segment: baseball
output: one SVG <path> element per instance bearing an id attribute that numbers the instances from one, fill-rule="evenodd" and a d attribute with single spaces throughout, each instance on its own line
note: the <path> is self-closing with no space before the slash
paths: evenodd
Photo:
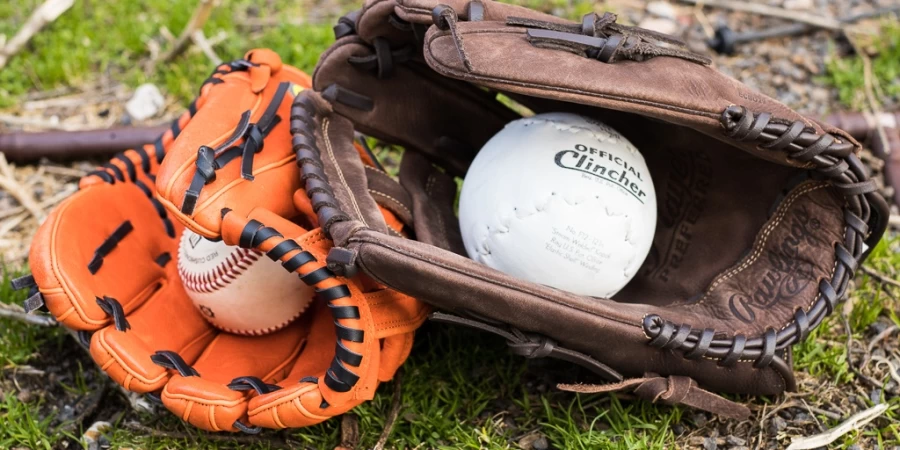
<path id="1" fill-rule="evenodd" d="M 468 255 L 475 260 L 513 276 L 581 295 L 608 298 L 624 287 L 635 275 L 651 248 L 657 219 L 656 195 L 647 165 L 638 150 L 620 133 L 599 121 L 569 113 L 547 113 L 511 122 L 485 145 L 476 156 L 464 181 L 459 202 L 459 216 L 462 235 Z"/>
<path id="2" fill-rule="evenodd" d="M 301 315 L 311 302 L 314 294 L 313 289 L 302 282 L 297 275 L 286 271 L 281 265 L 255 250 L 242 248 L 208 240 L 186 229 L 179 244 L 178 261 L 178 271 L 188 295 L 207 320 L 215 327 L 230 333 L 248 335 L 259 335 L 273 332 L 284 327 Z"/>

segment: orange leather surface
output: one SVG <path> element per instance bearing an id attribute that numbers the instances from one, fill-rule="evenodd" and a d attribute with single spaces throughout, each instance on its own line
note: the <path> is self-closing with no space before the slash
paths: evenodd
<path id="1" fill-rule="evenodd" d="M 414 332 L 425 320 L 428 310 L 424 304 L 408 296 L 367 283 L 360 277 L 352 279 L 337 277 L 315 286 L 319 289 L 326 289 L 345 282 L 353 296 L 330 302 L 335 306 L 354 306 L 360 309 L 360 320 L 340 319 L 335 321 L 343 326 L 363 330 L 365 338 L 361 343 L 341 341 L 349 350 L 364 355 L 359 367 L 347 367 L 361 378 L 349 392 L 335 392 L 324 383 L 325 372 L 334 355 L 335 330 L 329 317 L 317 318 L 312 327 L 305 350 L 297 360 L 286 380 L 279 384 L 283 389 L 250 399 L 249 422 L 258 426 L 282 428 L 308 426 L 344 412 L 373 397 L 379 382 L 389 380 L 409 354 Z M 223 220 L 222 236 L 226 243 L 237 243 L 241 232 L 251 218 L 281 232 L 284 236 L 292 236 L 304 231 L 295 224 L 265 209 L 256 208 L 246 218 L 230 212 Z M 305 264 L 296 271 L 302 274 L 323 267 L 331 242 L 325 238 L 320 229 L 304 233 L 295 240 L 302 248 L 315 256 L 318 261 Z M 267 251 L 279 243 L 280 239 L 272 238 L 260 244 L 260 251 Z M 300 379 L 311 376 L 318 377 L 318 383 L 297 383 Z M 326 314 L 326 307 L 319 305 L 318 314 Z M 281 257 L 286 262 L 296 251 Z M 325 409 L 321 407 L 323 399 L 329 404 Z M 363 292 L 368 287 L 372 292 Z"/>
<path id="2" fill-rule="evenodd" d="M 280 257 L 283 262 L 304 250 L 316 258 L 296 269 L 302 275 L 323 268 L 332 244 L 318 227 L 317 217 L 305 192 L 300 187 L 301 178 L 290 143 L 289 117 L 292 95 L 287 95 L 277 111 L 282 120 L 271 131 L 262 150 L 254 155 L 253 182 L 241 179 L 239 157 L 218 170 L 215 179 L 203 188 L 193 214 L 180 213 L 184 193 L 192 180 L 199 145 L 213 146 L 230 136 L 243 110 L 251 110 L 251 121 L 261 116 L 282 80 L 309 87 L 309 76 L 285 64 L 270 50 L 254 50 L 246 56 L 256 65 L 243 72 L 223 64 L 201 90 L 193 116 L 186 112 L 161 139 L 162 146 L 145 145 L 146 161 L 133 149 L 122 154 L 132 165 L 115 158 L 98 174 L 86 176 L 80 182 L 81 189 L 52 212 L 36 234 L 30 255 L 32 273 L 49 309 L 66 327 L 91 332 L 90 355 L 115 382 L 136 393 L 156 393 L 166 407 L 179 417 L 205 430 L 234 432 L 247 425 L 280 428 L 311 425 L 347 411 L 373 396 L 379 383 L 390 379 L 409 354 L 415 331 L 425 319 L 428 308 L 413 298 L 385 289 L 363 274 L 352 279 L 330 276 L 314 284 L 319 291 L 345 285 L 352 295 L 327 302 L 319 297 L 299 319 L 278 332 L 261 336 L 232 335 L 209 326 L 188 296 L 178 276 L 176 260 L 184 225 L 203 235 L 223 238 L 226 244 L 237 245 L 242 231 L 252 218 L 279 231 L 285 237 L 272 237 L 256 247 L 263 253 L 289 238 L 301 246 Z M 333 391 L 324 380 L 334 361 L 338 336 L 336 325 L 363 332 L 361 342 L 339 341 L 348 350 L 362 356 L 358 366 L 344 365 L 359 379 L 345 392 Z M 275 390 L 261 394 L 253 389 L 233 390 L 235 378 L 254 377 Z M 159 365 L 159 351 L 172 352 L 184 362 L 172 369 Z M 332 308 L 357 307 L 359 317 L 334 319 Z M 389 225 L 400 233 L 404 225 L 388 210 L 382 210 Z M 158 148 L 167 152 L 161 165 L 155 161 Z M 113 240 L 127 223 L 130 231 Z M 223 207 L 232 210 L 222 218 Z"/>
<path id="3" fill-rule="evenodd" d="M 216 172 L 216 178 L 202 189 L 194 211 L 188 215 L 181 212 L 186 192 L 196 171 L 197 152 L 202 144 L 214 148 L 224 142 L 231 136 L 245 111 L 250 111 L 250 123 L 256 123 L 272 101 L 280 83 L 289 82 L 302 88 L 308 88 L 312 85 L 309 76 L 295 68 L 283 64 L 278 56 L 269 50 L 255 50 L 248 53 L 247 58 L 256 65 L 245 72 L 236 72 L 222 78 L 223 82 L 215 86 L 215 93 L 182 132 L 167 154 L 156 181 L 162 202 L 173 215 L 197 233 L 209 238 L 218 238 L 222 208 L 227 207 L 245 215 L 252 207 L 263 206 L 285 217 L 292 217 L 297 214 L 291 198 L 302 182 L 297 174 L 295 151 L 291 148 L 290 111 L 293 95 L 290 91 L 282 100 L 277 111 L 281 120 L 264 140 L 264 149 L 255 155 L 253 166 L 253 182 L 240 177 L 241 158 L 233 159 Z"/>

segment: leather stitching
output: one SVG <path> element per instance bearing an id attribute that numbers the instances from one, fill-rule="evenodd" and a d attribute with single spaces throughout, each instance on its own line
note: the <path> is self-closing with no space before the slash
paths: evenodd
<path id="1" fill-rule="evenodd" d="M 778 213 L 774 219 L 766 226 L 759 241 L 754 246 L 754 251 L 746 257 L 739 267 L 730 270 L 726 273 L 720 276 L 711 284 L 706 293 L 700 300 L 693 304 L 685 305 L 686 306 L 698 306 L 705 302 L 712 294 L 716 287 L 737 275 L 754 264 L 762 254 L 768 239 L 773 232 L 777 230 L 783 219 L 784 219 L 793 203 L 803 196 L 811 192 L 827 187 L 827 184 L 811 184 L 797 190 L 780 205 Z"/>
<path id="2" fill-rule="evenodd" d="M 330 119 L 324 118 L 321 126 L 325 144 L 326 151 L 334 169 L 337 173 L 340 181 L 346 190 L 352 205 L 360 221 L 367 227 L 369 227 L 363 215 L 352 190 L 347 182 L 340 165 L 338 163 L 334 154 L 329 134 Z"/>

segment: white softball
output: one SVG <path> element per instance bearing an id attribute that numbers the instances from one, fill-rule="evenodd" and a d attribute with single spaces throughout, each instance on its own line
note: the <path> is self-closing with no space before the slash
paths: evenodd
<path id="1" fill-rule="evenodd" d="M 485 145 L 476 156 L 465 178 L 459 202 L 459 216 L 462 235 L 468 255 L 475 260 L 513 276 L 581 295 L 608 298 L 620 290 L 634 277 L 651 248 L 657 219 L 656 197 L 652 179 L 642 155 L 625 137 L 605 124 L 589 118 L 569 113 L 548 113 L 511 122 Z"/>
<path id="2" fill-rule="evenodd" d="M 178 271 L 188 295 L 207 320 L 215 327 L 231 333 L 249 335 L 261 335 L 281 329 L 300 316 L 312 301 L 314 293 L 313 289 L 302 282 L 296 274 L 287 272 L 281 265 L 255 250 L 242 248 L 208 240 L 186 229 L 179 244 L 178 261 Z"/>

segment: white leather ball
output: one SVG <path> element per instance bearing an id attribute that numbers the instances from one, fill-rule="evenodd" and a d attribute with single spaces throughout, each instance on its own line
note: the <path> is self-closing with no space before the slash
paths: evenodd
<path id="1" fill-rule="evenodd" d="M 246 335 L 260 335 L 273 332 L 286 326 L 301 315 L 313 300 L 314 290 L 299 279 L 297 274 L 287 272 L 281 265 L 255 250 L 242 248 L 208 240 L 186 229 L 179 244 L 178 270 L 186 292 L 203 315 L 213 326 L 227 332 Z"/>
<path id="2" fill-rule="evenodd" d="M 608 298 L 620 290 L 634 277 L 651 248 L 657 220 L 656 195 L 651 177 L 643 157 L 633 145 L 617 131 L 598 121 L 571 113 L 548 113 L 513 121 L 491 139 L 476 156 L 465 178 L 459 202 L 459 216 L 462 235 L 468 255 L 475 260 L 513 276 L 581 295 Z"/>

